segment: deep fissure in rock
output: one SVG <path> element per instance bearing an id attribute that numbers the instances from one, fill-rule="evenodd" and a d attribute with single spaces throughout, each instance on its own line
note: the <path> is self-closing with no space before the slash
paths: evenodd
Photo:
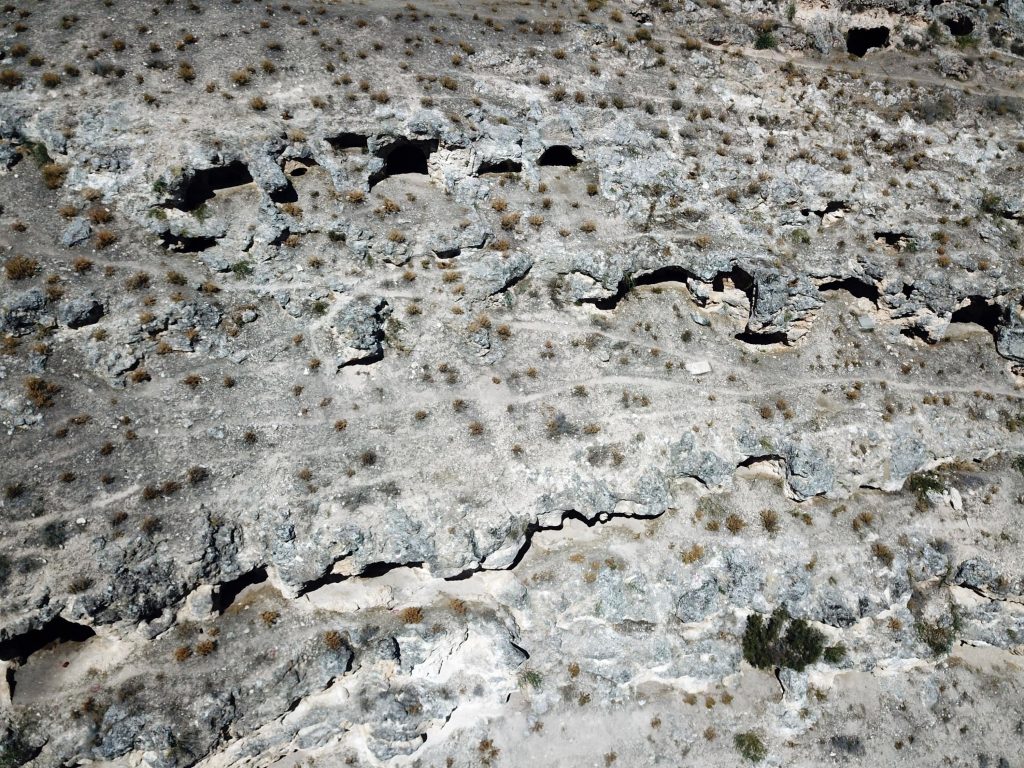
<path id="1" fill-rule="evenodd" d="M 887 47 L 889 43 L 890 28 L 883 26 L 869 28 L 857 27 L 850 28 L 846 35 L 846 46 L 848 52 L 858 57 L 863 57 L 870 49 Z"/>
<path id="2" fill-rule="evenodd" d="M 390 562 L 379 561 L 365 565 L 357 574 L 349 575 L 336 573 L 332 570 L 334 566 L 321 576 L 303 584 L 298 596 L 306 595 L 330 584 L 341 583 L 352 578 L 368 579 L 381 577 L 394 570 L 401 568 L 423 568 L 426 564 L 422 561 L 400 562 Z"/>
<path id="3" fill-rule="evenodd" d="M 298 194 L 293 185 L 288 181 L 285 185 L 276 190 L 272 191 L 269 195 L 272 201 L 279 204 L 284 203 L 293 203 L 298 201 Z"/>

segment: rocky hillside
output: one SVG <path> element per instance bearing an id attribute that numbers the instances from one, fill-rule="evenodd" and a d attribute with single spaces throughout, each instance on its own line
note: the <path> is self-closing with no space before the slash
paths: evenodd
<path id="1" fill-rule="evenodd" d="M 518 3 L 199 0 L 18 0 L 0 7 L 0 763 L 0 767 L 650 766 L 709 765 L 1017 766 L 1024 750 L 1024 2 L 522 0 Z"/>

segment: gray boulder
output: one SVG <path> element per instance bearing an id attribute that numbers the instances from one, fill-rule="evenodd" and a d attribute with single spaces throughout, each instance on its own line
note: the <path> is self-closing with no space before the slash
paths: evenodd
<path id="1" fill-rule="evenodd" d="M 76 329 L 97 323 L 104 315 L 103 305 L 95 299 L 86 297 L 72 300 L 65 303 L 60 309 L 59 314 L 60 322 L 69 328 Z"/>
<path id="2" fill-rule="evenodd" d="M 29 331 L 42 321 L 41 314 L 45 307 L 45 296 L 39 289 L 34 288 L 23 292 L 12 294 L 0 305 L 0 332 L 11 333 L 17 335 L 25 333 Z"/>
<path id="3" fill-rule="evenodd" d="M 692 588 L 682 593 L 676 604 L 676 615 L 682 621 L 687 623 L 701 621 L 719 608 L 721 601 L 721 596 L 717 580 L 713 577 L 704 577 Z"/>
<path id="4" fill-rule="evenodd" d="M 364 363 L 376 361 L 383 356 L 384 322 L 390 315 L 392 310 L 387 301 L 379 296 L 360 299 L 355 299 L 337 311 L 330 322 L 331 335 L 336 349 L 336 369 L 355 363 Z"/>
<path id="5" fill-rule="evenodd" d="M 73 247 L 87 240 L 92 233 L 91 227 L 86 219 L 82 217 L 75 217 L 68 225 L 65 229 L 60 238 L 60 244 L 65 247 Z"/>

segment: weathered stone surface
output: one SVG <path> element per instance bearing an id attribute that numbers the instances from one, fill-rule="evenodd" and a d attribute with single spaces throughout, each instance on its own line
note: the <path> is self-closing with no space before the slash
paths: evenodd
<path id="1" fill-rule="evenodd" d="M 37 3 L 0 12 L 0 551 L 0 765 L 44 768 L 91 763 L 155 768 L 277 766 L 737 765 L 1012 763 L 1020 751 L 1022 596 L 1018 511 L 1024 494 L 1020 71 L 1022 3 L 699 4 L 626 1 L 485 8 L 459 2 L 146 5 L 128 0 L 103 13 L 85 4 Z M 758 648 L 755 613 L 791 628 Z"/>

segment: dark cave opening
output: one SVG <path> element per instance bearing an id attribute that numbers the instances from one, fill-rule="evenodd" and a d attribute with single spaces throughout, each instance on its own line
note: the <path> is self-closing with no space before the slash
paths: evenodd
<path id="1" fill-rule="evenodd" d="M 194 237 L 173 235 L 169 232 L 165 232 L 160 235 L 161 242 L 166 249 L 180 253 L 196 253 L 201 252 L 217 244 L 217 238 L 213 237 Z"/>
<path id="2" fill-rule="evenodd" d="M 801 214 L 805 216 L 813 214 L 821 218 L 830 213 L 847 210 L 847 205 L 845 201 L 829 201 L 824 209 L 819 210 L 808 208 L 801 208 Z"/>
<path id="3" fill-rule="evenodd" d="M 784 332 L 757 333 L 747 330 L 735 335 L 736 339 L 747 344 L 763 346 L 788 343 L 788 335 Z"/>
<path id="4" fill-rule="evenodd" d="M 872 234 L 876 241 L 888 247 L 901 251 L 905 249 L 913 240 L 912 235 L 902 232 L 877 231 Z"/>
<path id="5" fill-rule="evenodd" d="M 269 193 L 269 196 L 272 201 L 279 204 L 284 203 L 293 203 L 298 201 L 298 194 L 289 179 L 285 185 Z"/>
<path id="6" fill-rule="evenodd" d="M 194 171 L 192 177 L 185 182 L 180 193 L 181 202 L 180 209 L 188 211 L 194 210 L 213 197 L 217 191 L 241 186 L 252 183 L 253 179 L 246 165 L 240 161 L 234 161 L 225 165 Z"/>
<path id="7" fill-rule="evenodd" d="M 82 642 L 94 636 L 95 632 L 90 628 L 84 625 L 73 623 L 58 616 L 52 619 L 41 627 L 34 629 L 0 642 L 0 660 L 25 659 L 31 655 L 53 644 L 67 642 Z"/>
<path id="8" fill-rule="evenodd" d="M 943 24 L 947 27 L 952 35 L 956 37 L 962 37 L 971 35 L 974 30 L 974 22 L 968 17 L 961 14 L 957 14 L 951 17 L 942 19 Z"/>
<path id="9" fill-rule="evenodd" d="M 286 165 L 286 171 L 288 176 L 294 178 L 300 177 L 306 175 L 310 169 L 319 165 L 315 160 L 308 158 L 299 158 L 292 161 Z"/>
<path id="10" fill-rule="evenodd" d="M 538 161 L 538 166 L 545 166 L 573 167 L 579 164 L 580 160 L 575 155 L 570 147 L 566 145 L 552 145 L 543 151 Z"/>
<path id="11" fill-rule="evenodd" d="M 715 275 L 712 282 L 712 289 L 716 292 L 722 292 L 725 288 L 725 279 L 729 279 L 735 287 L 745 293 L 750 297 L 752 295 L 754 284 L 753 277 L 747 272 L 739 267 L 735 267 L 728 272 L 720 272 Z"/>
<path id="12" fill-rule="evenodd" d="M 401 139 L 377 153 L 385 161 L 382 169 L 371 176 L 370 181 L 371 188 L 381 181 L 392 176 L 408 174 L 415 174 L 426 175 L 428 171 L 428 157 L 438 148 L 438 142 L 434 140 L 409 140 Z"/>
<path id="13" fill-rule="evenodd" d="M 694 275 L 684 268 L 676 266 L 667 266 L 659 268 L 638 276 L 628 275 L 620 281 L 616 293 L 610 296 L 587 303 L 593 303 L 598 309 L 607 310 L 614 309 L 628 294 L 632 289 L 642 286 L 658 284 L 668 282 L 676 282 L 684 284 Z"/>
<path id="14" fill-rule="evenodd" d="M 482 162 L 478 168 L 477 175 L 519 173 L 523 170 L 520 162 L 507 159 L 494 162 Z"/>
<path id="15" fill-rule="evenodd" d="M 972 323 L 981 327 L 994 336 L 997 334 L 1002 315 L 1002 310 L 998 305 L 989 302 L 978 296 L 970 296 L 968 304 L 953 312 L 949 323 Z"/>
<path id="16" fill-rule="evenodd" d="M 366 152 L 368 145 L 368 137 L 362 134 L 347 132 L 343 132 L 326 139 L 329 145 L 336 150 L 356 150 L 360 152 Z"/>
<path id="17" fill-rule="evenodd" d="M 862 58 L 871 48 L 883 48 L 889 45 L 890 29 L 884 26 L 867 28 L 857 27 L 850 28 L 847 32 L 846 39 L 847 52 Z"/>
<path id="18" fill-rule="evenodd" d="M 836 291 L 844 291 L 856 298 L 865 298 L 877 305 L 880 297 L 878 287 L 853 277 L 849 277 L 841 280 L 835 280 L 823 283 L 819 285 L 819 292 Z"/>
<path id="19" fill-rule="evenodd" d="M 237 578 L 220 584 L 214 602 L 216 610 L 221 613 L 227 610 L 233 603 L 241 592 L 247 587 L 266 582 L 268 578 L 266 568 L 260 567 L 244 573 Z"/>
<path id="20" fill-rule="evenodd" d="M 639 276 L 634 279 L 633 286 L 639 286 L 652 285 L 667 282 L 677 282 L 685 284 L 694 276 L 691 272 L 682 267 L 676 266 L 665 266 Z"/>

